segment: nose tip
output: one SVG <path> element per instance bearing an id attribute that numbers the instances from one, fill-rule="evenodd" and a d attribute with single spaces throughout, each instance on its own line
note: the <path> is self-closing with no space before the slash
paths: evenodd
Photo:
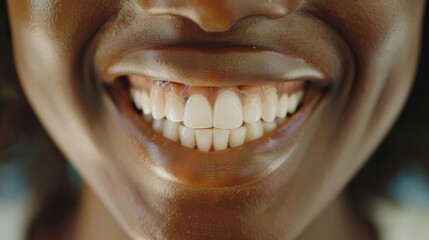
<path id="1" fill-rule="evenodd" d="M 198 25 L 202 30 L 209 32 L 221 32 L 226 31 L 232 27 L 239 19 L 254 15 L 260 15 L 272 18 L 281 18 L 294 11 L 298 7 L 299 0 L 139 0 L 140 3 L 143 9 L 147 12 L 154 15 L 171 15 L 180 16 L 189 19 Z"/>

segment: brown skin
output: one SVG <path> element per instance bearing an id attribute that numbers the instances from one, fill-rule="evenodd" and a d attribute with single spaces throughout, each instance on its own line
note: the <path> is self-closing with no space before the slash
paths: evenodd
<path id="1" fill-rule="evenodd" d="M 9 0 L 8 5 L 12 29 L 16 62 L 22 85 L 36 113 L 54 140 L 126 232 L 134 239 L 296 239 L 342 190 L 367 159 L 392 125 L 402 107 L 411 87 L 418 57 L 421 25 L 425 0 L 419 0 L 314 0 L 288 1 L 244 0 L 122 1 L 82 0 L 40 1 Z M 306 62 L 301 78 L 331 84 L 330 90 L 314 108 L 305 108 L 286 126 L 272 134 L 269 145 L 266 138 L 226 152 L 205 154 L 185 149 L 156 135 L 146 126 L 137 123 L 123 106 L 113 104 L 102 85 L 118 76 L 108 69 L 124 56 L 140 49 L 179 47 L 206 49 L 215 47 L 252 47 L 277 52 Z M 218 72 L 226 63 L 234 67 L 238 61 L 216 62 L 207 79 L 201 77 L 192 61 L 181 62 L 166 52 L 156 56 L 175 71 L 160 71 L 162 76 L 180 80 L 218 86 L 294 80 L 291 76 L 282 78 L 270 71 L 252 72 L 267 55 L 254 53 L 256 64 L 250 64 L 241 72 Z M 119 74 L 132 73 L 126 69 Z"/>

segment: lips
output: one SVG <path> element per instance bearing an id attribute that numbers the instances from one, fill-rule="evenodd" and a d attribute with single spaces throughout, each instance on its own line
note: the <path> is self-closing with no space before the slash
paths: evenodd
<path id="1" fill-rule="evenodd" d="M 117 107 L 124 117 L 132 121 L 139 130 L 137 134 L 146 138 L 142 142 L 141 148 L 149 149 L 157 166 L 160 175 L 174 181 L 193 183 L 198 182 L 208 186 L 225 186 L 231 184 L 239 184 L 249 180 L 247 175 L 254 179 L 279 161 L 275 161 L 262 163 L 258 160 L 261 156 L 275 153 L 280 154 L 279 149 L 292 150 L 293 144 L 290 142 L 297 138 L 305 123 L 323 96 L 326 84 L 312 84 L 313 88 L 306 92 L 308 100 L 304 102 L 298 112 L 289 118 L 286 123 L 281 119 L 275 127 L 270 126 L 259 121 L 255 123 L 246 123 L 245 143 L 240 140 L 234 140 L 243 128 L 242 126 L 230 130 L 228 138 L 230 148 L 226 150 L 223 146 L 215 148 L 215 132 L 220 130 L 216 128 L 210 129 L 204 128 L 195 130 L 195 143 L 189 143 L 186 147 L 186 140 L 181 141 L 182 145 L 176 143 L 178 135 L 180 140 L 180 126 L 164 118 L 153 121 L 151 130 L 150 120 L 144 122 L 141 116 L 132 106 L 131 96 L 128 92 L 130 87 L 120 83 L 119 78 L 107 88 Z M 224 173 L 223 182 L 213 182 L 212 171 Z M 172 134 L 171 131 L 179 129 L 179 135 Z M 218 152 L 204 153 L 211 150 L 225 150 Z M 260 86 L 252 84 L 246 87 L 255 88 Z M 173 153 L 176 155 L 171 158 L 165 158 Z M 279 114 L 278 110 L 275 110 L 275 115 Z M 250 156 L 254 157 L 255 161 L 251 160 Z M 230 172 L 230 165 L 234 171 Z M 197 152 L 193 149 L 196 145 Z M 281 159 L 279 156 L 273 159 Z M 159 121 L 164 121 L 161 125 Z"/>
<path id="2" fill-rule="evenodd" d="M 123 57 L 119 61 L 107 66 L 107 70 L 103 77 L 108 82 L 114 81 L 117 77 L 132 74 L 140 75 L 155 80 L 166 80 L 180 83 L 192 86 L 213 86 L 222 87 L 261 84 L 261 83 L 290 81 L 306 79 L 307 80 L 328 82 L 333 80 L 326 77 L 324 73 L 306 63 L 305 60 L 292 57 L 276 52 L 260 49 L 239 48 L 217 49 L 166 48 L 164 49 L 153 49 L 139 50 Z"/>
<path id="3" fill-rule="evenodd" d="M 335 32 L 318 22 L 307 21 L 307 28 L 313 24 L 318 27 L 319 34 L 332 36 L 329 40 L 318 37 L 304 40 L 297 46 L 297 38 L 283 37 L 284 48 L 280 50 L 278 44 L 264 45 L 259 43 L 251 44 L 248 40 L 240 42 L 239 38 L 233 43 L 227 39 L 235 37 L 218 34 L 217 42 L 212 41 L 208 43 L 206 33 L 196 33 L 193 40 L 177 38 L 176 44 L 155 46 L 136 40 L 134 45 L 122 45 L 111 50 L 107 50 L 102 47 L 94 48 L 95 62 L 94 74 L 104 83 L 118 111 L 119 120 L 124 126 L 124 131 L 128 131 L 135 152 L 144 152 L 140 161 L 151 167 L 160 177 L 186 184 L 207 187 L 221 187 L 242 184 L 257 180 L 274 171 L 292 157 L 294 145 L 299 141 L 299 137 L 315 110 L 338 85 L 339 81 L 344 73 L 344 65 L 350 63 L 341 53 L 349 53 L 345 44 Z M 152 82 L 161 81 L 169 84 L 185 86 L 191 88 L 214 88 L 224 90 L 234 88 L 267 86 L 278 84 L 306 83 L 305 97 L 297 112 L 290 116 L 286 122 L 278 125 L 265 134 L 240 145 L 210 152 L 197 151 L 198 146 L 194 147 L 193 143 L 180 144 L 180 134 L 173 137 L 177 140 L 172 142 L 168 134 L 156 130 L 150 122 L 156 120 L 144 118 L 144 110 L 135 107 L 130 89 L 137 87 L 128 79 L 132 76 L 137 76 Z M 290 28 L 299 32 L 299 26 Z M 325 61 L 324 56 L 329 56 L 330 61 Z M 234 35 L 234 27 L 228 34 Z M 199 42 L 193 48 L 191 42 Z M 279 36 L 271 36 L 266 39 L 277 38 Z M 163 119 L 168 120 L 164 112 Z M 278 95 L 278 101 L 283 96 Z"/>

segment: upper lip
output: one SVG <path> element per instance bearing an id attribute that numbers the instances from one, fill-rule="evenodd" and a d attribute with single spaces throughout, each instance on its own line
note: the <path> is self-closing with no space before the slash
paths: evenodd
<path id="1" fill-rule="evenodd" d="M 208 86 L 225 87 L 241 85 L 251 85 L 270 82 L 300 80 L 329 81 L 322 71 L 311 66 L 302 59 L 293 57 L 277 52 L 262 49 L 243 47 L 208 49 L 184 47 L 165 47 L 163 48 L 137 50 L 124 56 L 118 61 L 108 66 L 106 71 L 107 75 L 102 78 L 108 81 L 112 81 L 121 76 L 133 74 L 144 76 L 150 79 L 171 81 L 193 86 Z"/>
<path id="2" fill-rule="evenodd" d="M 342 78 L 345 61 L 343 53 L 348 51 L 348 47 L 342 38 L 336 32 L 321 21 L 313 17 L 302 14 L 286 17 L 286 22 L 270 22 L 269 28 L 287 27 L 286 33 L 277 31 L 267 32 L 266 26 L 259 26 L 257 22 L 249 26 L 244 23 L 240 22 L 227 32 L 221 33 L 206 33 L 194 25 L 185 24 L 181 26 L 180 32 L 172 34 L 168 32 L 159 36 L 147 29 L 123 29 L 124 34 L 115 34 L 116 39 L 100 36 L 94 40 L 93 49 L 95 57 L 95 69 L 96 75 L 109 84 L 119 77 L 133 74 L 146 76 L 150 79 L 172 81 L 190 85 L 224 87 L 238 85 L 249 85 L 261 83 L 297 80 L 307 80 L 331 83 Z M 311 32 L 316 30 L 319 35 Z"/>

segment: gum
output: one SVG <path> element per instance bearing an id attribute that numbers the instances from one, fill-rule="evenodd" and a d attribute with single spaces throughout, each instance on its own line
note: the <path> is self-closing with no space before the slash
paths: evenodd
<path id="1" fill-rule="evenodd" d="M 139 76 L 133 75 L 128 77 L 131 87 L 137 90 L 144 91 L 149 94 L 153 87 L 157 87 L 162 89 L 164 95 L 171 93 L 177 94 L 185 99 L 185 102 L 192 94 L 199 93 L 205 96 L 212 105 L 213 105 L 217 97 L 220 92 L 227 89 L 235 91 L 242 101 L 246 95 L 258 93 L 262 97 L 263 97 L 265 89 L 273 87 L 277 89 L 279 97 L 285 93 L 289 95 L 293 93 L 304 89 L 305 85 L 305 81 L 299 81 L 275 83 L 267 84 L 263 85 L 247 86 L 241 86 L 224 88 L 220 87 L 206 87 L 190 86 L 173 82 L 164 81 L 156 80 L 152 80 Z"/>

